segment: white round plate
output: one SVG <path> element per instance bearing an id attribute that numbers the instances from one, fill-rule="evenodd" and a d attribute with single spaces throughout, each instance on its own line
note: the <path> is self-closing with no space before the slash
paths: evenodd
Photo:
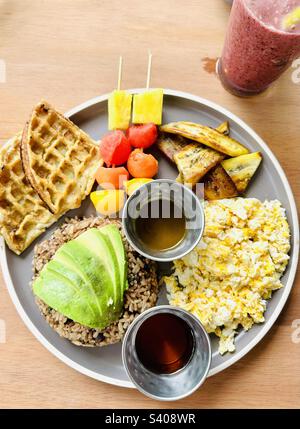
<path id="1" fill-rule="evenodd" d="M 202 123 L 214 127 L 226 120 L 230 121 L 231 135 L 245 145 L 252 151 L 260 151 L 263 155 L 263 163 L 247 192 L 247 197 L 255 197 L 261 200 L 270 199 L 279 199 L 285 208 L 291 230 L 291 244 L 290 261 L 282 280 L 285 287 L 276 292 L 268 303 L 267 310 L 265 314 L 265 323 L 257 325 L 247 332 L 240 332 L 236 339 L 236 349 L 235 353 L 222 356 L 218 354 L 217 348 L 218 340 L 212 335 L 212 363 L 209 375 L 215 374 L 225 369 L 240 359 L 247 353 L 265 336 L 276 320 L 283 308 L 292 288 L 298 261 L 299 239 L 299 229 L 296 206 L 292 192 L 286 177 L 279 163 L 269 148 L 255 132 L 241 120 L 229 111 L 209 101 L 193 95 L 171 90 L 165 90 L 163 119 L 164 123 L 172 121 L 184 120 Z M 79 347 L 60 337 L 49 327 L 36 306 L 29 284 L 32 274 L 33 245 L 47 238 L 63 221 L 63 217 L 39 238 L 19 257 L 8 249 L 1 237 L 0 246 L 0 257 L 3 274 L 12 300 L 25 324 L 41 343 L 52 353 L 72 368 L 86 375 L 101 381 L 125 387 L 134 387 L 123 368 L 121 356 L 121 344 L 98 348 L 89 348 Z M 97 140 L 107 131 L 107 94 L 93 99 L 74 108 L 66 114 L 73 121 Z M 159 178 L 175 178 L 177 174 L 175 169 L 161 156 Z M 94 214 L 93 210 L 88 197 L 79 209 L 69 212 L 67 216 Z M 165 298 L 162 293 L 159 302 L 163 303 Z M 130 91 L 134 93 L 144 91 L 137 89 Z"/>

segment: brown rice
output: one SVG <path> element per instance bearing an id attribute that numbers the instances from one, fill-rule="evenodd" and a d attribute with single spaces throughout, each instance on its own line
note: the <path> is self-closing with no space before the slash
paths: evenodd
<path id="1" fill-rule="evenodd" d="M 103 330 L 86 327 L 69 319 L 57 311 L 50 307 L 40 299 L 36 297 L 36 302 L 42 314 L 50 326 L 61 336 L 69 340 L 73 343 L 77 345 L 93 347 L 96 346 L 102 346 L 119 342 L 123 337 L 130 323 L 141 313 L 147 309 L 155 306 L 157 300 L 158 288 L 156 265 L 155 263 L 141 256 L 132 249 L 122 234 L 124 244 L 128 262 L 128 289 L 125 293 L 124 300 L 124 310 L 119 320 L 113 323 Z M 43 267 L 53 256 L 60 246 L 70 240 L 75 238 L 88 229 L 93 227 L 100 228 L 106 224 L 113 223 L 117 225 L 122 233 L 120 220 L 112 220 L 95 217 L 81 219 L 75 218 L 67 220 L 61 227 L 57 229 L 49 239 L 42 242 L 35 247 L 33 264 L 34 274 L 33 278 L 36 278 Z"/>

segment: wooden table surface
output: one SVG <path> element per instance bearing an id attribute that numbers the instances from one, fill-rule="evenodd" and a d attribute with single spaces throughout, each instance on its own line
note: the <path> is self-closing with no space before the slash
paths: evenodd
<path id="1" fill-rule="evenodd" d="M 292 82 L 292 69 L 288 72 L 272 90 L 262 96 L 251 99 L 239 99 L 226 92 L 221 86 L 211 69 L 208 59 L 214 60 L 221 52 L 230 7 L 222 0 L 126 0 L 51 0 L 0 0 L 0 66 L 6 63 L 6 83 L 0 83 L 0 143 L 4 142 L 22 128 L 33 105 L 41 98 L 47 99 L 61 111 L 65 111 L 86 100 L 111 90 L 116 84 L 116 66 L 119 54 L 124 56 L 123 86 L 130 88 L 144 86 L 147 63 L 147 52 L 150 47 L 153 53 L 152 85 L 190 92 L 209 99 L 229 109 L 244 120 L 262 136 L 278 158 L 286 173 L 298 203 L 300 198 L 300 170 L 299 115 L 300 85 Z M 6 323 L 6 342 L 0 344 L 0 407 L 47 407 L 147 408 L 180 407 L 184 408 L 221 407 L 300 407 L 300 345 L 292 341 L 292 322 L 300 317 L 300 280 L 298 276 L 289 300 L 276 325 L 262 342 L 245 357 L 232 367 L 209 379 L 201 389 L 190 397 L 176 403 L 162 403 L 151 400 L 134 390 L 116 387 L 87 378 L 66 366 L 44 348 L 25 327 L 11 301 L 2 279 L 0 281 L 0 319 Z"/>

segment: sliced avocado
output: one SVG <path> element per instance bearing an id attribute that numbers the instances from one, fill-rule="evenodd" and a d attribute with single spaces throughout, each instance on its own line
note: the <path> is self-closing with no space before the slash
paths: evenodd
<path id="1" fill-rule="evenodd" d="M 38 278 L 34 281 L 33 288 L 34 293 L 48 305 L 74 321 L 89 327 L 103 329 L 120 317 L 123 307 L 123 284 L 120 280 L 120 270 L 115 255 L 114 247 L 108 238 L 101 234 L 100 230 L 95 228 L 87 231 L 75 239 L 66 243 L 57 251 L 52 260 L 45 265 Z"/>
<path id="2" fill-rule="evenodd" d="M 118 259 L 115 253 L 114 247 L 108 237 L 99 233 L 102 230 L 92 228 L 79 236 L 74 240 L 80 243 L 88 249 L 93 250 L 97 255 L 99 257 L 106 260 L 108 272 L 111 278 L 114 282 L 113 295 L 112 297 L 113 303 L 118 303 L 118 298 L 119 292 L 123 287 L 120 277 L 120 272 L 118 263 Z M 107 258 L 106 249 L 101 250 L 104 241 L 109 250 L 109 254 L 110 258 Z M 101 253 L 98 252 L 101 251 Z"/>
<path id="3" fill-rule="evenodd" d="M 98 325 L 99 315 L 99 309 L 96 304 L 96 300 L 90 300 L 86 293 L 81 276 L 74 274 L 74 270 L 67 270 L 65 265 L 60 261 L 52 260 L 47 264 L 47 268 L 43 269 L 40 275 L 34 283 L 33 288 L 35 294 L 51 307 L 73 320 L 88 326 L 93 326 L 96 322 Z"/>
<path id="4" fill-rule="evenodd" d="M 123 287 L 123 292 L 128 288 L 127 273 L 127 261 L 124 246 L 120 232 L 116 225 L 109 224 L 105 226 L 100 229 L 100 232 L 110 240 L 114 248 L 115 253 L 119 268 L 121 284 Z"/>

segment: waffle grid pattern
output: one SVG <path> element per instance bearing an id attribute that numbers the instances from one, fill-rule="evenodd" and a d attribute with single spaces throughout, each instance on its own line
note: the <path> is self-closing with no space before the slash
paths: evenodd
<path id="1" fill-rule="evenodd" d="M 10 248 L 18 254 L 30 245 L 32 241 L 44 231 L 48 227 L 57 220 L 57 216 L 53 215 L 43 203 L 39 196 L 33 189 L 28 182 L 25 176 L 20 156 L 20 152 L 21 134 L 17 134 L 10 143 L 3 148 L 0 155 L 0 230 Z"/>
<path id="2" fill-rule="evenodd" d="M 49 208 L 54 213 L 60 215 L 71 209 L 79 207 L 82 201 L 90 192 L 94 182 L 94 176 L 100 162 L 96 143 L 73 123 L 58 113 L 46 103 L 40 103 L 34 110 L 30 120 L 23 135 L 22 144 L 22 150 L 27 155 L 22 157 L 25 170 L 32 185 Z"/>

